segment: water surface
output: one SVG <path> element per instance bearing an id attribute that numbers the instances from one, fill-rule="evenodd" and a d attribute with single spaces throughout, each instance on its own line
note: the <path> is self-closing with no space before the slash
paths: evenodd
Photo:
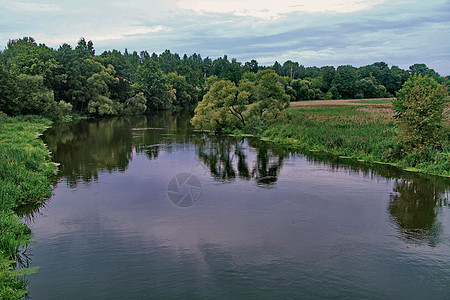
<path id="1" fill-rule="evenodd" d="M 306 298 L 395 299 L 445 299 L 450 297 L 450 241 L 449 180 L 403 172 L 389 166 L 371 165 L 315 154 L 306 156 L 272 144 L 252 139 L 213 136 L 191 130 L 188 113 L 165 113 L 158 115 L 89 120 L 55 126 L 45 133 L 44 140 L 61 166 L 54 194 L 44 206 L 36 209 L 30 215 L 30 225 L 37 243 L 30 248 L 31 265 L 41 267 L 38 273 L 28 276 L 30 297 L 36 299 L 292 299 Z M 197 200 L 188 205 L 177 205 L 168 195 L 169 184 L 179 173 L 198 178 L 199 185 L 180 186 L 179 195 L 192 195 Z"/>

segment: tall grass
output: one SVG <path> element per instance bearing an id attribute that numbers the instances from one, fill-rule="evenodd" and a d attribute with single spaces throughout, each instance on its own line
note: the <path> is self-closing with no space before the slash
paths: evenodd
<path id="1" fill-rule="evenodd" d="M 414 153 L 405 153 L 400 142 L 396 137 L 397 133 L 390 109 L 355 106 L 341 106 L 339 107 L 309 107 L 291 108 L 284 117 L 273 121 L 268 125 L 260 126 L 251 132 L 257 135 L 278 142 L 298 146 L 306 150 L 316 150 L 328 152 L 337 155 L 350 157 L 373 162 L 382 162 L 391 163 L 403 168 L 413 168 L 425 173 L 448 176 L 450 175 L 449 131 L 450 127 L 446 121 L 444 131 L 448 133 L 441 150 L 428 148 Z"/>
<path id="2" fill-rule="evenodd" d="M 50 155 L 43 142 L 37 138 L 37 134 L 42 132 L 52 123 L 45 118 L 33 116 L 26 116 L 11 118 L 0 112 L 0 299 L 21 299 L 26 292 L 26 284 L 16 275 L 27 273 L 22 271 L 14 271 L 15 262 L 19 257 L 20 251 L 29 244 L 32 236 L 30 229 L 21 221 L 14 211 L 16 207 L 22 204 L 42 201 L 50 195 L 52 190 L 51 184 L 52 176 L 56 170 L 56 166 L 51 162 Z"/>

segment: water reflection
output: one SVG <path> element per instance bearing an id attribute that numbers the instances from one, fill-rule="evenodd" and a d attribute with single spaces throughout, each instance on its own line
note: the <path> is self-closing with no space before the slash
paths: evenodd
<path id="1" fill-rule="evenodd" d="M 170 152 L 178 145 L 186 143 L 187 130 L 190 129 L 188 112 L 179 113 L 162 112 L 156 115 L 83 120 L 74 123 L 57 125 L 48 130 L 44 136 L 44 141 L 54 156 L 54 160 L 60 164 L 59 176 L 63 178 L 70 186 L 74 187 L 80 182 L 87 183 L 98 179 L 98 173 L 104 171 L 112 172 L 117 171 L 121 172 L 125 171 L 132 157 L 133 147 L 137 153 L 144 153 L 151 159 L 157 159 L 161 144 L 166 146 L 164 150 Z M 141 130 L 147 128 L 153 128 L 156 130 Z"/>
<path id="2" fill-rule="evenodd" d="M 269 144 L 256 139 L 248 139 L 233 137 L 225 137 L 210 135 L 209 136 L 196 139 L 193 140 L 196 146 L 196 152 L 200 160 L 208 167 L 211 174 L 215 180 L 224 182 L 234 180 L 237 175 L 240 179 L 249 180 L 254 179 L 259 186 L 267 187 L 277 182 L 280 171 L 282 167 L 284 158 L 290 153 L 279 147 L 274 147 Z M 254 160 L 254 164 L 249 164 L 252 160 Z M 256 152 L 256 158 L 252 158 Z"/>
<path id="3" fill-rule="evenodd" d="M 242 138 L 218 136 L 192 132 L 189 121 L 189 115 L 184 112 L 174 113 L 164 112 L 153 115 L 145 116 L 84 120 L 74 123 L 55 126 L 46 132 L 44 139 L 50 150 L 54 155 L 54 160 L 61 164 L 59 175 L 69 186 L 74 187 L 80 182 L 87 183 L 97 180 L 99 172 L 122 172 L 126 170 L 132 157 L 133 150 L 137 153 L 143 153 L 151 160 L 157 159 L 160 152 L 182 151 L 195 144 L 199 159 L 209 170 L 214 179 L 221 181 L 231 181 L 237 177 L 247 180 L 254 179 L 258 185 L 270 185 L 276 182 L 285 157 L 289 153 L 283 148 L 271 146 L 256 139 L 247 140 Z M 256 156 L 254 163 L 249 162 L 253 157 L 254 152 Z"/>
<path id="4" fill-rule="evenodd" d="M 344 170 L 352 174 L 361 174 L 366 177 L 373 179 L 382 177 L 388 180 L 393 180 L 395 185 L 391 194 L 388 208 L 392 221 L 398 229 L 401 237 L 407 241 L 418 244 L 426 243 L 431 246 L 435 246 L 440 240 L 442 230 L 441 226 L 437 221 L 439 213 L 443 207 L 448 206 L 450 202 L 449 193 L 450 179 L 441 177 L 423 175 L 411 172 L 407 172 L 389 165 L 364 163 L 356 160 L 333 157 L 319 153 L 314 153 L 308 159 L 313 162 L 328 167 L 331 171 Z"/>
<path id="5" fill-rule="evenodd" d="M 446 186 L 438 181 L 425 178 L 418 178 L 414 180 L 397 179 L 395 182 L 394 192 L 391 197 L 389 211 L 399 228 L 402 236 L 406 239 L 415 242 L 425 242 L 432 246 L 436 245 L 439 240 L 441 229 L 440 225 L 436 221 L 440 209 L 444 206 L 448 206 L 449 200 L 446 196 Z"/>
<path id="6" fill-rule="evenodd" d="M 86 183 L 97 180 L 99 171 L 125 171 L 132 156 L 132 147 L 133 143 L 130 129 L 131 125 L 127 118 L 109 118 L 111 119 L 93 120 L 83 120 L 79 122 L 55 126 L 48 130 L 45 135 L 44 140 L 50 150 L 53 154 L 56 162 L 60 163 L 59 176 L 64 178 L 68 185 L 75 187 L 79 181 Z M 142 121 L 142 119 L 138 118 L 134 121 Z"/>
<path id="7" fill-rule="evenodd" d="M 303 154 L 296 154 L 295 149 L 289 149 L 254 139 L 210 135 L 192 131 L 189 121 L 190 115 L 185 112 L 172 113 L 162 112 L 155 115 L 88 120 L 55 126 L 45 133 L 44 139 L 54 156 L 54 161 L 61 163 L 59 175 L 70 187 L 75 187 L 80 183 L 88 183 L 97 180 L 100 172 L 124 172 L 133 158 L 133 151 L 139 154 L 144 154 L 151 160 L 156 160 L 162 152 L 184 151 L 195 148 L 195 154 L 215 181 L 229 183 L 238 179 L 255 182 L 258 186 L 267 188 L 276 186 L 283 165 L 288 157 Z M 419 243 L 436 244 L 439 240 L 440 230 L 436 220 L 440 209 L 448 204 L 448 192 L 450 180 L 445 178 L 423 176 L 402 171 L 389 165 L 369 164 L 313 152 L 306 159 L 318 166 L 322 165 L 332 171 L 346 171 L 364 176 L 373 180 L 394 180 L 394 186 L 390 200 L 388 210 L 402 238 Z M 32 207 L 23 208 L 23 212 L 35 212 Z"/>

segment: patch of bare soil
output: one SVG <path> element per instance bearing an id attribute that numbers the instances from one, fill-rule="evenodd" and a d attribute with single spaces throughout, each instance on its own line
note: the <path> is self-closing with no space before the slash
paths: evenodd
<path id="1" fill-rule="evenodd" d="M 323 100 L 303 101 L 291 102 L 289 107 L 316 106 L 321 106 L 319 107 L 328 106 L 373 106 L 383 108 L 388 108 L 392 107 L 392 103 L 377 103 L 377 100 L 392 100 L 392 98 L 378 98 L 374 99 L 352 99 L 330 100 Z M 366 103 L 359 103 L 363 101 Z M 374 103 L 369 103 L 372 102 Z"/>

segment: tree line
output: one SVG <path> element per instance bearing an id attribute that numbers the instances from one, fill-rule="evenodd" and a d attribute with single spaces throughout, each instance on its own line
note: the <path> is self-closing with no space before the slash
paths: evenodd
<path id="1" fill-rule="evenodd" d="M 368 98 L 391 97 L 397 92 L 412 74 L 428 75 L 439 82 L 447 81 L 424 64 L 414 64 L 407 70 L 381 62 L 357 68 L 349 65 L 342 66 L 306 67 L 297 62 L 287 61 L 282 64 L 275 62 L 273 66 L 260 66 L 256 60 L 241 63 L 234 59 L 229 60 L 226 55 L 213 60 L 209 57 L 203 58 L 198 54 L 180 56 L 167 50 L 159 55 L 145 51 L 129 53 L 125 48 L 124 54 L 118 50 L 106 51 L 97 56 L 92 42 L 81 38 L 75 47 L 65 43 L 56 49 L 37 43 L 32 37 L 25 37 L 20 39 L 10 40 L 4 50 L 0 52 L 0 110 L 9 115 L 38 114 L 47 116 L 53 119 L 60 119 L 71 113 L 94 116 L 138 114 L 148 111 L 193 107 L 206 95 L 214 83 L 222 80 L 233 83 L 242 90 L 247 102 L 252 103 L 254 95 L 244 93 L 251 86 L 264 84 L 263 76 L 276 80 L 290 101 L 351 98 Z M 263 96 L 265 92 L 259 92 L 259 97 Z"/>

